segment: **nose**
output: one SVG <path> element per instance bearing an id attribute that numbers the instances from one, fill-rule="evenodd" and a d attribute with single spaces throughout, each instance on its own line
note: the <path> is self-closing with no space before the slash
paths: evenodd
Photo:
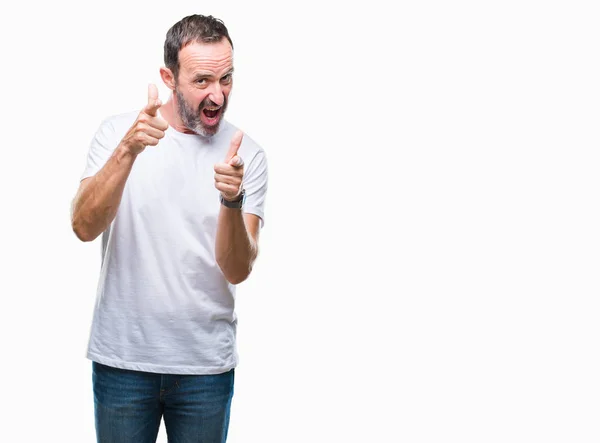
<path id="1" fill-rule="evenodd" d="M 222 106 L 224 102 L 224 96 L 220 82 L 214 82 L 211 86 L 211 90 L 208 96 L 209 99 L 218 106 Z"/>

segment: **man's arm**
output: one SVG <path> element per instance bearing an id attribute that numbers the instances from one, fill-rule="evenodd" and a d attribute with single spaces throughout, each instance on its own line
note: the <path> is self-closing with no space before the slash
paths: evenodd
<path id="1" fill-rule="evenodd" d="M 241 209 L 234 209 L 221 206 L 218 222 L 216 241 L 216 260 L 226 279 L 233 284 L 239 284 L 248 278 L 258 254 L 258 241 L 260 225 L 260 218 L 253 214 L 244 214 Z"/>
<path id="2" fill-rule="evenodd" d="M 136 156 L 121 144 L 114 152 L 111 157 L 99 172 L 95 175 L 82 180 L 78 191 L 73 201 L 72 210 L 72 229 L 81 241 L 91 241 L 98 237 L 109 225 L 115 218 L 122 196 L 126 181 L 134 163 Z"/>
<path id="3" fill-rule="evenodd" d="M 250 274 L 258 253 L 258 243 L 259 231 L 262 220 L 259 216 L 252 213 L 244 213 L 242 209 L 231 208 L 221 204 L 218 220 L 215 250 L 216 260 L 226 279 L 233 284 L 238 284 L 244 281 Z M 223 199 L 233 202 L 239 199 L 244 179 L 244 163 L 238 153 L 244 135 L 242 131 L 237 131 L 232 138 L 229 150 L 223 163 L 216 163 L 215 168 L 215 186 L 220 192 Z M 252 182 L 252 178 L 248 177 L 247 185 Z"/>
<path id="4" fill-rule="evenodd" d="M 73 231 L 81 241 L 92 241 L 105 231 L 115 217 L 122 197 L 124 188 L 136 158 L 148 145 L 155 146 L 164 135 L 168 125 L 162 118 L 157 116 L 157 111 L 161 104 L 156 86 L 149 84 L 148 93 L 148 102 L 109 159 L 97 174 L 82 181 L 72 204 L 71 218 Z"/>

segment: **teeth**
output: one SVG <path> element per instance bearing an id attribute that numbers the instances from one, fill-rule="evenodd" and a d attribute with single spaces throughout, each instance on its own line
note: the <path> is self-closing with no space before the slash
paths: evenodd
<path id="1" fill-rule="evenodd" d="M 217 108 L 212 109 L 210 108 L 205 108 L 205 110 L 210 111 L 217 111 L 221 108 L 219 107 Z"/>

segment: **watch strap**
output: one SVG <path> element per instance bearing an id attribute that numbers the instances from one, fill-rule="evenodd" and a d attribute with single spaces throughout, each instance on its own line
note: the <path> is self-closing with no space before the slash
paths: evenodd
<path id="1" fill-rule="evenodd" d="M 240 209 L 242 208 L 245 201 L 245 191 L 243 188 L 242 190 L 236 199 L 237 200 L 231 201 L 227 200 L 223 198 L 222 194 L 218 194 L 220 195 L 220 201 L 223 206 L 234 209 Z"/>

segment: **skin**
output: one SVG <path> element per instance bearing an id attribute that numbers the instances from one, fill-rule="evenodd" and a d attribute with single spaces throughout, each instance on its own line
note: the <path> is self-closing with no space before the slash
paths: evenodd
<path id="1" fill-rule="evenodd" d="M 218 125 L 211 127 L 205 123 L 198 127 L 194 123 L 202 122 L 203 116 L 199 110 L 208 107 L 222 107 L 227 103 L 233 84 L 233 58 L 231 46 L 227 40 L 223 38 L 222 42 L 209 44 L 191 43 L 180 50 L 179 57 L 179 69 L 178 78 L 175 79 L 171 70 L 164 67 L 160 69 L 161 78 L 165 84 L 172 92 L 169 101 L 161 108 L 160 112 L 175 130 L 186 133 L 198 133 L 202 135 L 212 135 L 218 130 Z M 190 122 L 183 119 L 179 110 L 181 108 L 188 109 L 196 121 Z M 212 106 L 204 106 L 208 102 Z"/>
<path id="2" fill-rule="evenodd" d="M 233 53 L 229 43 L 225 38 L 217 43 L 190 43 L 179 51 L 179 71 L 177 80 L 170 69 L 164 67 L 160 69 L 161 78 L 172 93 L 164 106 L 158 98 L 158 91 L 154 85 L 150 85 L 148 91 L 148 102 L 103 168 L 95 176 L 83 179 L 72 204 L 72 228 L 81 241 L 92 241 L 104 231 L 115 218 L 126 181 L 137 156 L 142 155 L 147 146 L 156 146 L 169 126 L 180 132 L 210 136 L 217 132 L 225 110 L 233 82 Z M 258 254 L 258 243 L 260 218 L 253 214 L 244 214 L 242 210 L 228 208 L 221 205 L 218 220 L 215 253 L 216 259 L 226 279 L 233 284 L 239 284 L 248 277 Z M 244 134 L 239 130 L 233 137 L 226 158 L 215 166 L 215 186 L 227 200 L 235 200 L 240 193 L 244 174 L 244 164 L 238 152 Z M 204 108 L 220 109 L 217 121 L 212 121 L 202 114 Z"/>

